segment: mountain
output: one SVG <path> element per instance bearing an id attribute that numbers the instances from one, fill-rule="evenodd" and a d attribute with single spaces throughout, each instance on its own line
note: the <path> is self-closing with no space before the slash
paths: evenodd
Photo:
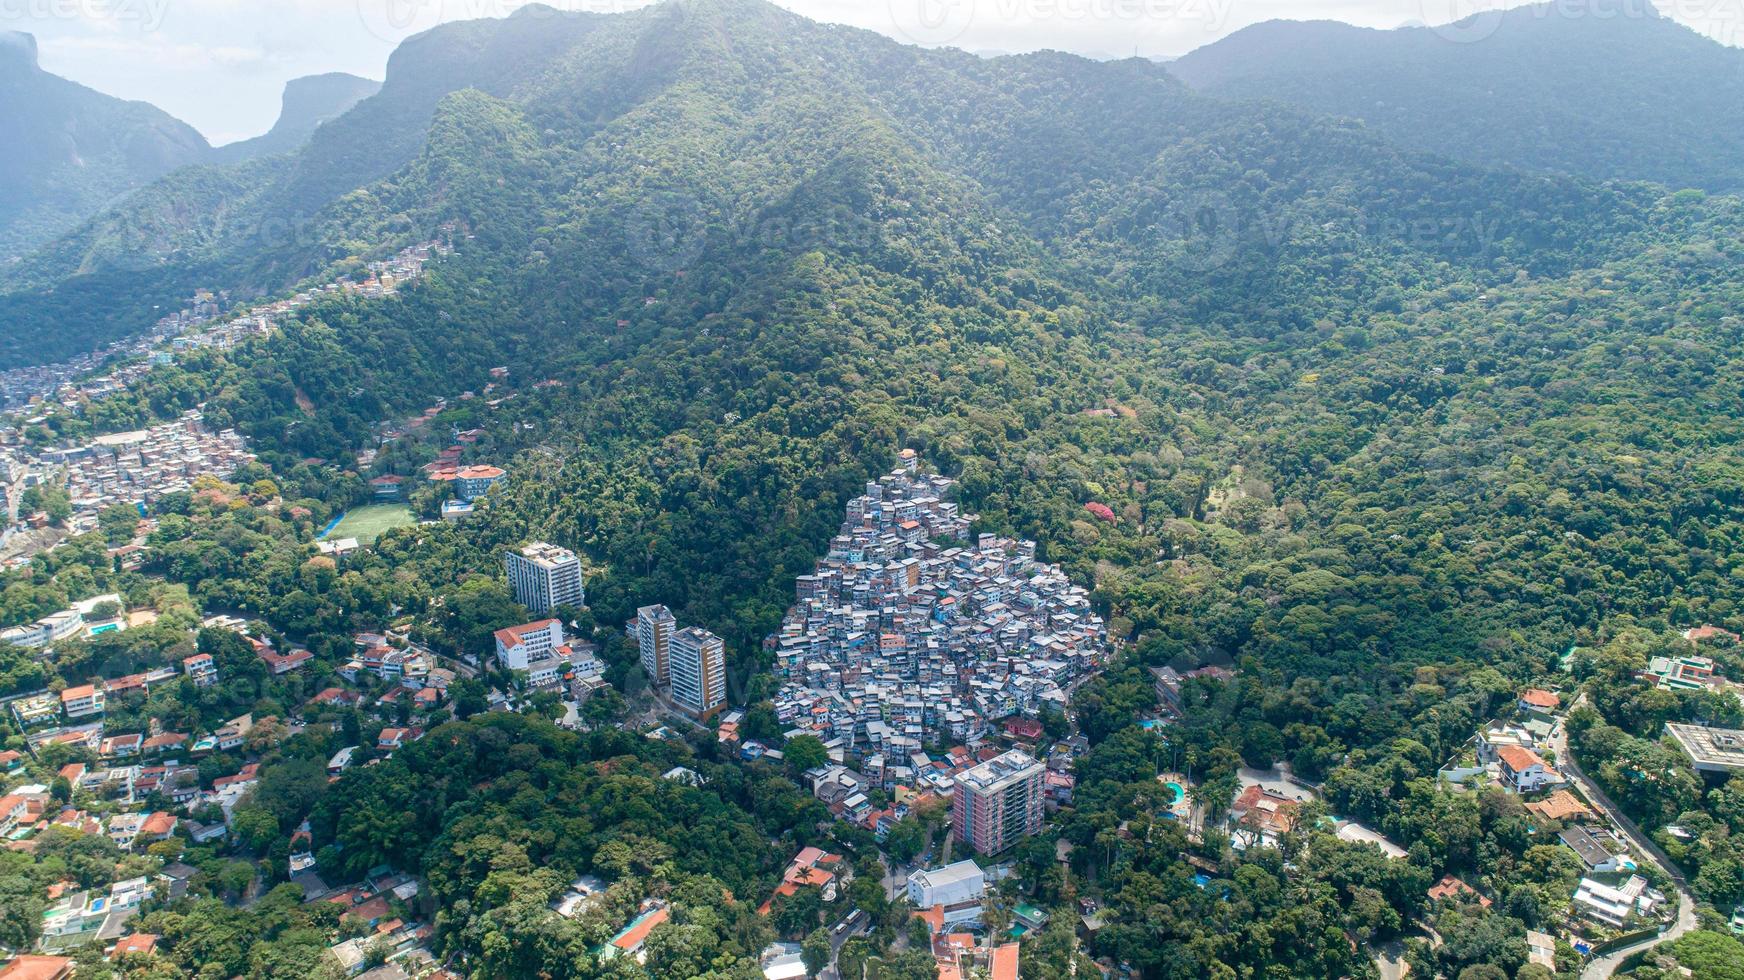
<path id="1" fill-rule="evenodd" d="M 203 137 L 190 127 L 148 104 L 113 98 L 41 70 L 34 36 L 16 32 L 0 32 L 0 132 L 6 135 L 0 143 L 0 264 L 63 234 L 107 204 L 177 168 L 205 159 L 210 149 Z"/>
<path id="2" fill-rule="evenodd" d="M 335 72 L 292 79 L 285 87 L 280 115 L 270 131 L 260 136 L 216 147 L 209 158 L 213 163 L 230 163 L 291 151 L 306 142 L 319 126 L 343 114 L 359 102 L 380 90 L 380 82 L 344 73 Z"/>
<path id="3" fill-rule="evenodd" d="M 1168 70 L 1202 92 L 1228 98 L 1276 100 L 1316 112 L 1360 119 L 1374 132 L 1400 145 L 1474 163 L 1608 179 L 1640 179 L 1728 193 L 1744 189 L 1744 58 L 1744 50 L 1721 45 L 1655 12 L 1653 5 L 1594 0 L 1586 3 L 1531 6 L 1477 16 L 1449 26 L 1372 30 L 1331 22 L 1272 21 L 1249 27 L 1169 63 Z"/>
<path id="4" fill-rule="evenodd" d="M 204 286 L 246 295 L 283 287 L 460 220 L 503 248 L 535 249 L 549 256 L 621 246 L 605 259 L 623 267 L 623 226 L 651 201 L 677 194 L 697 220 L 743 231 L 846 173 L 847 159 L 815 157 L 815 148 L 837 146 L 857 160 L 868 144 L 842 142 L 841 133 L 865 134 L 908 160 L 913 175 L 982 211 L 1014 249 L 1056 266 L 1065 256 L 1121 270 L 1127 290 L 1212 296 L 1226 315 L 1285 301 L 1287 257 L 1338 247 L 1385 255 L 1394 263 L 1454 262 L 1471 269 L 1522 261 L 1554 268 L 1595 242 L 1621 248 L 1649 195 L 1501 174 L 1403 153 L 1352 126 L 1274 107 L 1230 104 L 1193 93 L 1149 61 L 1098 62 L 1054 53 L 995 59 L 909 48 L 867 32 L 825 27 L 747 0 L 700 0 L 610 16 L 528 7 L 503 20 L 449 24 L 408 40 L 392 55 L 382 90 L 318 129 L 300 150 L 235 166 L 190 168 L 168 177 L 0 275 L 0 364 L 55 357 L 145 327 L 151 313 Z M 534 135 L 525 149 L 527 173 L 499 177 L 519 195 L 514 216 L 491 210 L 505 194 L 467 179 L 466 153 L 500 154 L 504 147 L 459 146 L 478 98 Z M 1426 237 L 1411 230 L 1452 215 L 1466 224 Z M 1362 294 L 1384 286 L 1380 281 L 1327 283 L 1334 292 Z M 918 217 L 941 218 L 930 198 L 900 206 Z M 864 221 L 856 191 L 830 205 Z M 564 230 L 588 226 L 594 236 L 575 241 Z"/>

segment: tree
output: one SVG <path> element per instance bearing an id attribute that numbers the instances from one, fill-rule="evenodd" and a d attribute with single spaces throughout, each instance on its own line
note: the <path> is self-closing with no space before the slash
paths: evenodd
<path id="1" fill-rule="evenodd" d="M 829 965 L 832 952 L 831 938 L 828 930 L 821 926 L 807 935 L 802 945 L 801 956 L 808 975 L 814 977 L 818 975 Z"/>
<path id="2" fill-rule="evenodd" d="M 788 740 L 783 747 L 784 758 L 793 771 L 801 773 L 828 765 L 830 760 L 828 750 L 820 739 L 812 735 L 800 735 Z"/>
<path id="3" fill-rule="evenodd" d="M 896 823 L 887 833 L 884 843 L 885 850 L 899 863 L 905 864 L 911 861 L 921 852 L 926 842 L 926 829 L 920 820 L 911 815 Z"/>

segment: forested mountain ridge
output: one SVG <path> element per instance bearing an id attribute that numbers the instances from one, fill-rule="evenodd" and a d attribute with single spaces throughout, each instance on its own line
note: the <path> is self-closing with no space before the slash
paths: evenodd
<path id="1" fill-rule="evenodd" d="M 1744 191 L 1744 122 L 1734 108 L 1744 100 L 1744 51 L 1710 40 L 1658 13 L 1652 4 L 1597 0 L 1591 3 L 1530 5 L 1478 15 L 1454 25 L 1375 30 L 1328 21 L 1271 21 L 1249 27 L 1167 64 L 1169 71 L 1202 92 L 1229 98 L 1274 100 L 1314 112 L 1356 118 L 1393 143 L 1477 164 L 1607 179 L 1637 179 L 1724 192 Z"/>
<path id="2" fill-rule="evenodd" d="M 111 201 L 183 165 L 203 160 L 209 149 L 205 139 L 191 127 L 148 104 L 113 98 L 41 70 L 33 35 L 0 30 L 0 132 L 5 138 L 0 146 L 0 267 L 36 246 L 60 236 Z"/>
<path id="3" fill-rule="evenodd" d="M 822 137 L 849 112 L 877 121 L 942 180 L 960 186 L 1037 243 L 1102 242 L 1098 263 L 1121 269 L 1135 253 L 1164 260 L 1140 289 L 1153 298 L 1203 270 L 1220 276 L 1230 300 L 1248 303 L 1273 287 L 1276 249 L 1347 247 L 1481 267 L 1511 254 L 1547 270 L 1567 263 L 1572 250 L 1626 251 L 1654 191 L 1500 175 L 1399 152 L 1349 126 L 1263 106 L 1235 106 L 1193 95 L 1148 61 L 1098 63 L 1054 53 L 986 61 L 960 52 L 913 50 L 872 34 L 814 24 L 775 8 L 729 0 L 699 0 L 609 17 L 527 8 L 504 20 L 450 24 L 410 40 L 395 53 L 382 91 L 320 128 L 301 151 L 235 168 L 194 168 L 172 176 L 9 271 L 0 304 L 9 358 L 42 357 L 126 332 L 197 285 L 248 292 L 280 287 L 423 232 L 451 215 L 408 166 L 425 149 L 437 104 L 468 86 L 502 100 L 527 116 L 547 156 L 568 158 L 559 180 L 535 192 L 543 200 L 574 199 L 605 219 L 592 230 L 622 242 L 631 211 L 664 199 L 696 218 L 743 230 L 754 220 L 755 202 L 792 179 L 779 156 L 757 171 L 727 163 L 740 148 Z M 1194 243 L 1192 260 L 1151 246 L 1158 240 Z M 612 141 L 621 132 L 647 148 L 637 161 Z M 720 133 L 708 155 L 688 157 L 700 133 Z M 641 122 L 681 119 L 685 124 L 640 131 Z M 60 318 L 75 303 L 82 316 L 69 330 Z M 26 355 L 23 336 L 40 337 L 45 349 Z M 625 206 L 598 191 L 609 182 Z"/>

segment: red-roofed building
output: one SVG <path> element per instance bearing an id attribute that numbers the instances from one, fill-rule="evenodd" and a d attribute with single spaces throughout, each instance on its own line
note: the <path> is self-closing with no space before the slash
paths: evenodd
<path id="1" fill-rule="evenodd" d="M 492 486 L 506 475 L 504 470 L 498 467 L 489 465 L 474 465 L 461 468 L 455 472 L 454 481 L 457 496 L 464 501 L 471 501 L 488 493 Z"/>
<path id="2" fill-rule="evenodd" d="M 153 753 L 173 750 L 187 743 L 189 736 L 181 733 L 167 732 L 144 740 L 140 747 L 142 752 Z"/>
<path id="3" fill-rule="evenodd" d="M 610 940 L 610 945 L 623 953 L 639 957 L 649 935 L 656 927 L 670 920 L 670 911 L 668 907 L 662 906 L 654 910 L 643 914 Z"/>
<path id="4" fill-rule="evenodd" d="M 824 902 L 834 901 L 837 890 L 837 873 L 845 869 L 846 865 L 841 856 L 825 852 L 818 848 L 809 846 L 802 849 L 790 862 L 783 874 L 783 879 L 769 899 L 760 906 L 758 913 L 768 915 L 777 897 L 792 897 L 802 888 L 813 887 L 821 889 Z"/>
<path id="5" fill-rule="evenodd" d="M 215 778 L 212 783 L 214 791 L 221 791 L 233 786 L 242 786 L 258 781 L 259 763 L 250 763 L 242 767 L 236 775 Z"/>
<path id="6" fill-rule="evenodd" d="M 164 840 L 169 838 L 174 832 L 180 820 L 173 814 L 162 811 L 158 811 L 151 814 L 141 826 L 136 840 L 143 838 L 153 840 Z"/>
<path id="7" fill-rule="evenodd" d="M 1521 710 L 1543 713 L 1554 712 L 1560 705 L 1561 701 L 1560 696 L 1555 693 L 1535 688 L 1530 688 L 1521 692 L 1518 698 L 1518 705 Z"/>
<path id="8" fill-rule="evenodd" d="M 74 960 L 68 957 L 31 955 L 21 955 L 14 958 L 0 969 L 0 980 L 61 980 L 73 976 Z"/>
<path id="9" fill-rule="evenodd" d="M 101 713 L 104 709 L 105 703 L 104 692 L 89 684 L 66 688 L 61 693 L 60 698 L 63 710 L 69 719 Z"/>
<path id="10" fill-rule="evenodd" d="M 158 937 L 152 934 L 135 933 L 121 939 L 110 953 L 110 959 L 117 960 L 130 953 L 150 954 L 154 951 Z"/>
<path id="11" fill-rule="evenodd" d="M 277 653 L 269 647 L 262 646 L 257 648 L 259 656 L 271 669 L 274 675 L 281 675 L 300 668 L 314 658 L 312 653 L 305 649 L 293 649 L 284 654 Z"/>
<path id="12" fill-rule="evenodd" d="M 1462 880 L 1451 875 L 1446 875 L 1427 890 L 1427 896 L 1432 903 L 1445 900 L 1464 901 L 1474 901 L 1481 906 L 1487 908 L 1492 904 L 1490 899 L 1483 896 Z"/>
<path id="13" fill-rule="evenodd" d="M 182 659 L 183 671 L 197 687 L 207 687 L 217 682 L 218 674 L 214 658 L 208 654 L 200 653 Z"/>
<path id="14" fill-rule="evenodd" d="M 1261 785 L 1255 784 L 1246 787 L 1236 799 L 1230 810 L 1231 818 L 1240 831 L 1246 831 L 1255 838 L 1252 843 L 1275 843 L 1277 838 L 1293 829 L 1300 803 L 1268 789 Z"/>
<path id="15" fill-rule="evenodd" d="M 1562 777 L 1534 752 L 1519 746 L 1506 745 L 1497 750 L 1497 757 L 1504 783 L 1516 793 L 1529 793 L 1563 782 Z"/>
<path id="16" fill-rule="evenodd" d="M 550 618 L 495 631 L 496 653 L 498 661 L 505 669 L 525 671 L 530 663 L 551 656 L 556 649 L 564 645 L 565 637 L 561 621 Z"/>

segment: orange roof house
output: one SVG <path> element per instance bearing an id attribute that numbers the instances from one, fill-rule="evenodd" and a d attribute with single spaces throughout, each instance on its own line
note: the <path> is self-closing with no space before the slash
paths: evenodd
<path id="1" fill-rule="evenodd" d="M 1526 807 L 1529 811 L 1547 819 L 1565 821 L 1594 819 L 1595 813 L 1568 790 L 1557 790 L 1544 800 L 1527 803 Z"/>
<path id="2" fill-rule="evenodd" d="M 130 953 L 141 953 L 148 954 L 154 951 L 158 937 L 154 934 L 134 933 L 120 940 L 110 954 L 111 960 L 117 960 Z"/>
<path id="3" fill-rule="evenodd" d="M 650 933 L 658 926 L 667 922 L 670 917 L 670 908 L 664 906 L 645 914 L 634 920 L 630 925 L 611 940 L 611 945 L 626 953 L 635 954 L 641 949 Z"/>
<path id="4" fill-rule="evenodd" d="M 0 980 L 61 980 L 72 975 L 75 961 L 68 957 L 33 955 L 20 955 L 11 960 L 6 966 L 0 969 Z"/>
<path id="5" fill-rule="evenodd" d="M 843 858 L 839 855 L 827 853 L 818 848 L 809 846 L 802 849 L 784 869 L 783 879 L 769 899 L 759 907 L 758 913 L 768 915 L 777 897 L 796 895 L 802 887 L 815 887 L 824 891 L 826 901 L 830 899 L 836 877 L 834 869 L 842 866 Z"/>
<path id="6" fill-rule="evenodd" d="M 1528 749 L 1514 745 L 1506 745 L 1498 748 L 1496 753 L 1499 760 L 1507 770 L 1516 773 L 1527 771 L 1536 766 L 1548 768 L 1548 764 L 1535 753 Z"/>
<path id="7" fill-rule="evenodd" d="M 1519 694 L 1519 702 L 1523 707 L 1543 711 L 1554 711 L 1560 706 L 1561 700 L 1560 696 L 1552 692 L 1530 687 Z"/>
<path id="8" fill-rule="evenodd" d="M 1462 880 L 1448 874 L 1425 892 L 1432 903 L 1446 899 L 1457 900 L 1463 898 L 1475 899 L 1480 906 L 1487 908 L 1492 904 L 1490 899 L 1483 896 Z"/>

